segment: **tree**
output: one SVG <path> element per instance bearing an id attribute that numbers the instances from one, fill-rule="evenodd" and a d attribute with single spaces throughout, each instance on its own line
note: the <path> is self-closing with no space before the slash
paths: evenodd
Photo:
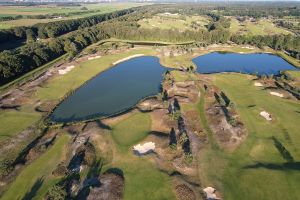
<path id="1" fill-rule="evenodd" d="M 170 145 L 175 145 L 176 146 L 177 145 L 177 141 L 175 129 L 172 127 L 169 135 L 169 145 L 172 146 Z"/>

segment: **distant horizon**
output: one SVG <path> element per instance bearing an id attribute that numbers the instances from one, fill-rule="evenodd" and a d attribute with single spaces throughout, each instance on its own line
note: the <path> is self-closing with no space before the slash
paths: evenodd
<path id="1" fill-rule="evenodd" d="M 109 3 L 124 2 L 122 3 L 131 2 L 141 3 L 146 2 L 150 3 L 152 2 L 171 3 L 192 3 L 211 2 L 278 2 L 287 3 L 300 2 L 300 0 L 87 0 L 66 0 L 68 1 L 62 0 L 0 0 L 0 3 L 11 3 L 15 2 L 22 3 L 31 3 L 29 2 L 38 3 L 48 3 L 46 2 L 53 3 L 70 3 L 74 2 L 79 3 Z"/>

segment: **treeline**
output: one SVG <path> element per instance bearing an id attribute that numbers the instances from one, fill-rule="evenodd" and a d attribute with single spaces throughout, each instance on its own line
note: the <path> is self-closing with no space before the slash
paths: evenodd
<path id="1" fill-rule="evenodd" d="M 101 22 L 133 12 L 135 10 L 133 8 L 117 11 L 110 13 L 92 16 L 78 19 L 64 20 L 56 22 L 53 22 L 38 24 L 31 27 L 17 27 L 12 29 L 6 30 L 0 30 L 0 44 L 2 43 L 11 41 L 19 39 L 28 39 L 28 37 L 33 38 L 43 38 L 41 39 L 58 37 L 59 36 L 75 30 L 93 26 Z"/>
<path id="2" fill-rule="evenodd" d="M 0 16 L 0 21 L 8 21 L 22 19 L 54 19 L 58 17 L 66 17 L 75 16 L 94 13 L 100 12 L 102 10 L 87 10 L 83 9 L 80 11 L 64 13 L 56 13 L 41 15 L 26 15 L 8 16 Z M 85 8 L 84 6 L 83 8 Z"/>
<path id="3" fill-rule="evenodd" d="M 65 53 L 69 53 L 71 57 L 77 54 L 81 50 L 87 46 L 100 40 L 105 39 L 109 37 L 108 33 L 104 32 L 102 26 L 98 25 L 94 26 L 83 29 L 77 30 L 57 38 L 53 38 L 48 42 L 35 42 L 29 43 L 19 48 L 9 51 L 7 50 L 0 53 L 0 83 L 3 84 L 8 82 L 21 75 L 57 58 Z M 112 16 L 116 17 L 119 15 L 113 15 Z M 119 13 L 125 13 L 123 12 L 116 12 Z M 28 35 L 28 29 L 27 32 Z"/>
<path id="4" fill-rule="evenodd" d="M 284 35 L 260 36 L 262 35 L 251 36 L 241 35 L 233 35 L 230 40 L 237 44 L 247 44 L 254 45 L 260 48 L 265 47 L 263 46 L 268 46 L 276 50 L 284 50 L 288 52 L 292 56 L 298 59 L 300 59 L 300 36 Z"/>
<path id="5" fill-rule="evenodd" d="M 235 2 L 228 2 L 225 4 L 222 2 L 212 2 L 204 1 L 206 2 L 190 3 L 182 4 L 162 5 L 156 6 L 158 5 L 152 5 L 152 11 L 161 10 L 159 11 L 165 12 L 185 14 L 198 15 L 205 15 L 210 13 L 214 13 L 225 16 L 248 16 L 256 18 L 272 16 L 276 17 L 291 16 L 300 16 L 300 2 L 286 2 L 283 4 L 280 2 L 241 2 L 243 1 Z"/>

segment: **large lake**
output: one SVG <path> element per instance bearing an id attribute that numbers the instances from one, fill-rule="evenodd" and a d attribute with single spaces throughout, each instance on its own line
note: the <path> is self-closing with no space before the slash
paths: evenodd
<path id="1" fill-rule="evenodd" d="M 50 116 L 50 120 L 56 122 L 66 122 L 83 120 L 95 117 L 102 117 L 112 115 L 119 112 L 124 111 L 135 105 L 138 101 L 147 96 L 153 95 L 159 93 L 159 87 L 163 77 L 162 76 L 166 69 L 160 65 L 158 57 L 146 56 L 141 56 L 143 57 L 134 58 L 121 63 L 103 72 L 89 81 L 81 87 L 73 94 L 64 100 L 54 111 Z"/>
<path id="2" fill-rule="evenodd" d="M 257 53 L 253 54 L 248 54 L 226 53 L 221 53 L 216 52 L 210 53 L 205 55 L 194 58 L 193 61 L 197 66 L 197 72 L 206 74 L 209 73 L 232 72 L 236 72 L 250 74 L 254 73 L 261 74 L 267 74 L 265 75 L 271 74 L 275 75 L 279 73 L 279 71 L 288 70 L 297 70 L 295 67 L 280 57 L 270 54 L 261 54 Z"/>

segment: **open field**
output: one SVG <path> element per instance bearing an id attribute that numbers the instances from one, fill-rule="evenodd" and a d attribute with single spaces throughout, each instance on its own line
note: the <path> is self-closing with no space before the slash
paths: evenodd
<path id="1" fill-rule="evenodd" d="M 64 149 L 70 138 L 68 135 L 64 134 L 57 138 L 55 144 L 40 157 L 24 168 L 21 173 L 17 176 L 16 180 L 12 183 L 2 197 L 1 200 L 22 199 L 42 199 L 46 193 L 48 188 L 55 183 L 55 178 L 50 174 L 56 167 L 64 158 Z"/>
<path id="2" fill-rule="evenodd" d="M 143 19 L 138 22 L 141 26 L 141 28 L 150 28 L 171 29 L 177 29 L 180 31 L 188 30 L 193 29 L 206 29 L 205 24 L 206 26 L 209 22 L 209 18 L 205 16 L 201 16 L 195 15 L 191 16 L 173 15 L 167 15 L 163 13 L 162 14 L 158 14 L 150 18 Z"/>
<path id="3" fill-rule="evenodd" d="M 13 20 L 0 22 L 0 29 L 6 29 L 19 26 L 31 26 L 38 23 L 44 23 L 77 18 L 90 16 L 93 15 L 102 14 L 124 9 L 139 6 L 146 5 L 148 4 L 136 3 L 102 3 L 98 4 L 82 4 L 79 6 L 58 6 L 54 5 L 40 6 L 34 6 L 36 7 L 30 6 L 0 6 L 0 16 L 12 16 L 21 15 L 25 16 L 24 19 Z M 26 19 L 26 16 L 37 15 L 51 15 L 56 13 L 59 17 L 61 14 L 65 14 L 70 15 L 59 19 L 52 18 L 54 19 Z M 83 10 L 83 8 L 87 8 L 87 10 Z"/>
<path id="4" fill-rule="evenodd" d="M 267 90 L 263 90 L 253 86 L 252 76 L 237 74 L 219 74 L 214 76 L 215 84 L 222 89 L 235 104 L 243 122 L 244 122 L 248 131 L 247 139 L 233 154 L 226 154 L 213 150 L 207 155 L 219 155 L 214 157 L 214 162 L 219 163 L 214 166 L 207 169 L 213 172 L 212 181 L 217 177 L 222 180 L 224 195 L 225 199 L 273 199 L 274 196 L 278 199 L 296 199 L 300 194 L 297 189 L 299 186 L 299 162 L 300 156 L 298 127 L 294 123 L 300 121 L 300 117 L 299 113 L 300 103 L 292 100 L 278 98 L 270 95 Z M 284 146 L 294 158 L 295 162 L 287 164 L 287 162 L 281 155 L 275 147 L 272 136 L 275 136 Z M 272 115 L 274 121 L 268 122 L 262 118 L 258 113 L 264 109 Z"/>
<path id="5" fill-rule="evenodd" d="M 231 20 L 230 31 L 233 33 L 243 34 L 250 35 L 265 35 L 284 34 L 293 34 L 292 32 L 288 31 L 283 28 L 277 27 L 271 20 L 265 19 L 261 19 L 256 22 L 252 22 L 249 20 L 247 20 L 243 22 L 239 22 L 236 18 L 232 17 L 230 18 Z"/>

